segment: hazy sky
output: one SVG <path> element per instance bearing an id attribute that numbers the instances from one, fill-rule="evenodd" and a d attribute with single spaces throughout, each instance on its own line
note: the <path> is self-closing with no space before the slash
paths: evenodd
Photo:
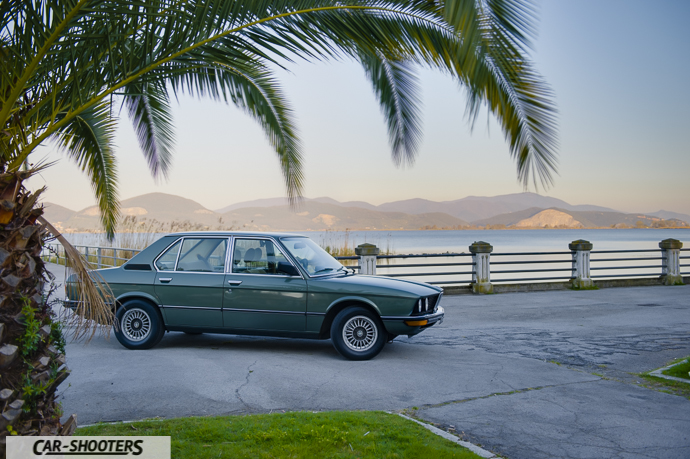
<path id="1" fill-rule="evenodd" d="M 559 173 L 551 190 L 538 192 L 576 204 L 595 204 L 630 212 L 650 212 L 662 209 L 690 214 L 690 86 L 687 81 L 690 70 L 690 1 L 590 0 L 551 0 L 540 2 L 541 21 L 533 57 L 539 70 L 554 90 L 560 114 Z M 424 140 L 414 167 L 396 168 L 391 161 L 384 121 L 362 68 L 351 62 L 298 63 L 278 76 L 296 114 L 304 150 L 305 197 L 328 196 L 341 201 L 362 200 L 375 204 L 418 197 L 437 201 L 458 199 L 469 195 L 490 196 L 523 191 L 501 130 L 487 114 L 481 115 L 472 132 L 465 117 L 465 95 L 451 79 L 432 71 L 421 71 L 424 107 Z M 117 136 L 120 199 L 151 192 L 164 192 L 190 198 L 213 210 L 237 202 L 285 195 L 279 164 L 258 125 L 234 106 L 185 97 L 174 108 L 177 144 L 173 169 L 167 182 L 155 183 L 138 148 L 131 124 L 123 112 Z M 79 210 L 96 203 L 87 178 L 73 163 L 49 147 L 43 147 L 32 159 L 60 160 L 58 164 L 31 181 L 31 187 L 49 186 L 43 200 Z"/>

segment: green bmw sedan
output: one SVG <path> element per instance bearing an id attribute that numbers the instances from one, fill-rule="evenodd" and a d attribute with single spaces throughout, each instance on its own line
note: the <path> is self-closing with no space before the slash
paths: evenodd
<path id="1" fill-rule="evenodd" d="M 243 334 L 332 340 L 335 349 L 344 357 L 353 360 L 371 359 L 381 351 L 385 344 L 399 335 L 412 336 L 444 320 L 444 309 L 439 305 L 443 289 L 427 284 L 378 276 L 359 275 L 341 264 L 309 238 L 286 233 L 208 232 L 186 232 L 166 235 L 121 266 L 97 271 L 113 292 L 119 326 L 115 332 L 118 342 L 130 349 L 148 349 L 160 342 L 166 332 Z M 66 306 L 74 306 L 77 285 L 68 281 Z"/>

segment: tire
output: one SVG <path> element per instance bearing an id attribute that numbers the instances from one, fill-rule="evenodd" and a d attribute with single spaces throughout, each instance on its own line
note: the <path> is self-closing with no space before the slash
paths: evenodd
<path id="1" fill-rule="evenodd" d="M 131 349 L 149 349 L 153 347 L 161 341 L 165 332 L 160 314 L 156 307 L 147 302 L 140 300 L 132 300 L 125 303 L 117 310 L 116 317 L 119 326 L 115 333 L 117 340 L 125 347 Z"/>
<path id="2" fill-rule="evenodd" d="M 377 315 L 362 307 L 349 307 L 337 314 L 333 321 L 331 328 L 331 339 L 336 350 L 344 357 L 350 360 L 369 360 L 380 353 L 386 342 L 388 334 Z"/>

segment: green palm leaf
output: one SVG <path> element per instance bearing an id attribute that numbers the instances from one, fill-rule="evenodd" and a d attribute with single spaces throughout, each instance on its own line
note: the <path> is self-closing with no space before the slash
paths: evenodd
<path id="1" fill-rule="evenodd" d="M 137 135 L 140 147 L 147 161 L 151 174 L 155 177 L 161 176 L 166 177 L 170 169 L 175 138 L 169 98 L 163 82 L 154 80 L 148 83 L 138 82 L 127 85 L 125 89 L 124 103 L 127 107 Z"/>
<path id="2" fill-rule="evenodd" d="M 206 62 L 215 61 L 214 67 L 207 66 L 201 70 L 193 71 L 189 70 L 176 72 L 170 78 L 176 91 L 207 95 L 217 99 L 221 97 L 237 106 L 255 119 L 263 129 L 270 144 L 277 153 L 284 178 L 289 199 L 293 202 L 300 197 L 303 181 L 301 165 L 301 150 L 291 110 L 269 69 L 258 62 L 244 56 L 234 59 L 226 54 L 205 54 L 214 51 L 202 48 L 188 57 Z"/>
<path id="3" fill-rule="evenodd" d="M 397 164 L 413 163 L 422 135 L 419 90 L 419 83 L 409 64 L 403 61 L 399 62 L 393 61 L 380 54 L 374 55 L 361 55 L 360 61 L 364 67 L 366 73 L 372 84 L 388 126 L 388 132 L 391 145 L 393 161 Z"/>
<path id="4" fill-rule="evenodd" d="M 98 200 L 98 204 L 101 214 L 101 221 L 108 237 L 113 237 L 120 213 L 120 207 L 116 188 L 117 176 L 116 167 L 113 149 L 113 138 L 115 130 L 115 122 L 110 116 L 108 104 L 101 104 L 92 108 L 85 110 L 57 134 L 59 144 L 69 156 L 89 177 L 95 194 Z"/>
<path id="5" fill-rule="evenodd" d="M 404 1 L 310 1 L 150 0 L 144 3 L 121 0 L 53 0 L 32 2 L 0 2 L 0 50 L 6 58 L 0 66 L 0 123 L 4 136 L 0 134 L 1 159 L 9 170 L 17 170 L 38 145 L 52 136 L 69 131 L 123 96 L 153 175 L 166 175 L 174 142 L 166 85 L 172 83 L 176 90 L 233 102 L 260 122 L 281 163 L 289 197 L 298 197 L 303 183 L 300 152 L 292 113 L 268 68 L 295 59 L 319 60 L 349 57 L 362 62 L 386 119 L 394 162 L 412 162 L 420 137 L 418 87 L 412 66 L 421 64 L 453 74 L 469 93 L 467 109 L 472 121 L 484 104 L 497 116 L 517 163 L 518 177 L 525 185 L 531 181 L 549 185 L 556 167 L 557 123 L 552 93 L 526 57 L 536 18 L 530 0 L 452 0 L 436 2 Z M 95 187 L 99 202 L 110 202 L 102 193 L 110 187 Z M 108 168 L 88 172 L 93 179 Z"/>

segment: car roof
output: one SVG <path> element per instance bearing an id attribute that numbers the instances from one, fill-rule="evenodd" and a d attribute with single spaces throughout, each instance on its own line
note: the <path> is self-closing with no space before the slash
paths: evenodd
<path id="1" fill-rule="evenodd" d="M 166 234 L 165 237 L 176 236 L 224 236 L 226 237 L 233 236 L 267 237 L 266 236 L 279 238 L 284 237 L 307 237 L 299 233 L 276 232 L 260 232 L 238 231 L 192 231 L 190 232 L 178 232 Z"/>

